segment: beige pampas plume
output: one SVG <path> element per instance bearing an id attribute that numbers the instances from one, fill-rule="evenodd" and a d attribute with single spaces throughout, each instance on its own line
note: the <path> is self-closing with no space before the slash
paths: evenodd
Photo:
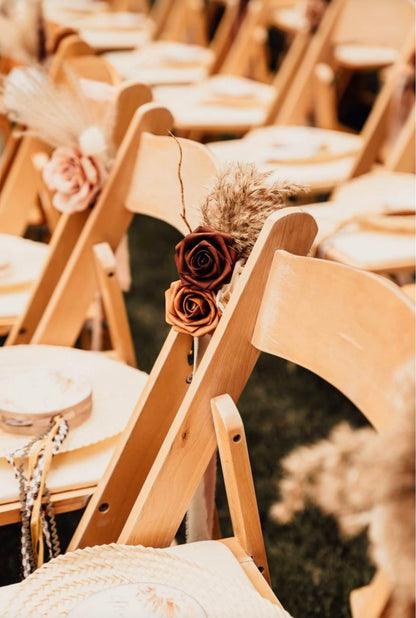
<path id="1" fill-rule="evenodd" d="M 368 528 L 372 558 L 375 564 L 387 574 L 393 590 L 392 597 L 382 618 L 409 618 L 414 616 L 415 604 L 414 582 L 415 578 L 414 550 L 415 546 L 415 430 L 414 407 L 414 377 L 406 366 L 401 373 L 408 386 L 398 389 L 398 404 L 402 403 L 401 410 L 395 412 L 391 428 L 383 433 L 377 433 L 370 428 L 354 430 L 345 423 L 336 427 L 327 439 L 309 447 L 299 447 L 282 461 L 283 479 L 279 485 L 281 500 L 271 508 L 270 516 L 280 523 L 286 523 L 309 502 L 317 505 L 325 512 L 336 517 L 342 532 L 347 535 L 354 535 Z"/>
<path id="2" fill-rule="evenodd" d="M 230 234 L 234 240 L 234 245 L 240 257 L 246 259 L 251 251 L 267 217 L 276 210 L 287 206 L 286 198 L 299 191 L 299 187 L 279 182 L 271 183 L 268 174 L 259 172 L 253 163 L 231 163 L 220 173 L 214 186 L 201 208 L 202 218 L 202 224 L 210 227 L 216 230 Z"/>
<path id="3" fill-rule="evenodd" d="M 86 144 L 89 149 L 98 149 L 100 155 L 104 155 L 103 160 L 107 165 L 113 153 L 111 138 L 115 116 L 113 100 L 106 103 L 106 113 L 95 113 L 96 108 L 83 92 L 80 80 L 68 70 L 67 75 L 68 86 L 56 85 L 42 68 L 34 67 L 20 67 L 12 70 L 4 80 L 1 91 L 3 96 L 2 109 L 9 119 L 21 125 L 28 127 L 27 131 L 38 136 L 52 147 L 80 145 L 79 141 Z"/>

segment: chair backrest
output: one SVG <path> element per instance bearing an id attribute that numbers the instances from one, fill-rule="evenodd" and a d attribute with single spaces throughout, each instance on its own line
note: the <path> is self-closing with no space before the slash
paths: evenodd
<path id="1" fill-rule="evenodd" d="M 40 342 L 52 341 L 64 345 L 74 345 L 78 336 L 97 287 L 96 276 L 92 254 L 94 245 L 107 241 L 114 252 L 128 228 L 135 213 L 149 214 L 162 219 L 184 232 L 185 228 L 181 216 L 181 194 L 178 176 L 179 150 L 173 138 L 160 138 L 147 134 L 152 133 L 166 136 L 172 127 L 173 121 L 170 112 L 154 104 L 142 106 L 133 119 L 119 150 L 107 183 L 79 237 L 70 259 L 60 263 L 59 282 L 54 274 L 55 289 L 48 284 L 49 296 L 45 295 L 42 282 L 38 282 L 25 312 L 9 336 L 7 343 Z M 212 156 L 204 146 L 186 140 L 181 142 L 183 153 L 182 179 L 184 184 L 187 209 L 189 205 L 191 222 L 196 219 L 191 210 L 191 204 L 198 204 L 206 194 L 207 188 L 215 173 L 216 167 Z M 43 281 L 49 268 L 55 273 L 57 260 L 54 254 L 62 243 L 51 245 L 52 250 L 42 277 Z M 74 226 L 74 214 L 58 224 L 56 238 L 67 234 L 64 228 Z M 161 172 L 166 182 L 160 182 Z M 76 306 L 73 305 L 73 297 L 77 298 Z M 75 236 L 71 231 L 71 239 Z"/>
<path id="2" fill-rule="evenodd" d="M 211 71 L 216 71 L 223 61 L 229 42 L 232 37 L 239 7 L 238 0 L 212 0 L 205 2 L 198 0 L 179 0 L 174 3 L 165 21 L 165 25 L 160 33 L 160 40 L 181 41 L 192 44 L 207 46 L 214 52 L 214 61 Z M 216 9 L 222 12 L 214 33 L 210 40 L 210 21 Z"/>
<path id="3" fill-rule="evenodd" d="M 414 327 L 415 309 L 412 303 L 397 286 L 386 279 L 329 261 L 295 256 L 279 251 L 274 258 L 252 339 L 253 345 L 260 350 L 289 360 L 310 370 L 332 384 L 352 401 L 376 428 L 382 430 L 391 422 L 402 403 L 396 379 L 396 371 L 414 356 Z"/>
<path id="4" fill-rule="evenodd" d="M 275 74 L 270 71 L 268 53 L 268 28 L 273 25 L 273 10 L 274 4 L 273 0 L 253 0 L 247 4 L 246 11 L 234 40 L 220 69 L 220 73 L 241 75 L 262 81 L 272 82 L 276 90 L 276 101 L 269 113 L 268 122 L 275 117 L 291 80 L 306 50 L 311 34 L 306 28 L 293 37 L 281 63 Z"/>
<path id="5" fill-rule="evenodd" d="M 398 51 L 402 45 L 404 35 L 408 32 L 410 24 L 414 22 L 415 10 L 413 0 L 347 0 L 342 16 L 336 26 L 333 35 L 333 43 L 362 43 L 368 45 L 395 47 Z"/>
<path id="6" fill-rule="evenodd" d="M 92 212 L 89 208 L 88 210 L 77 213 L 61 215 L 50 242 L 48 257 L 39 279 L 34 286 L 27 306 L 23 314 L 14 325 L 6 342 L 10 344 L 29 340 L 34 331 L 54 289 L 84 227 Z M 119 87 L 116 103 L 114 137 L 118 146 L 136 109 L 150 100 L 151 96 L 149 88 L 141 84 L 125 83 Z M 118 180 L 123 180 L 111 173 L 93 211 L 97 209 L 102 200 L 103 196 L 116 190 L 114 187 Z M 113 168 L 119 169 L 123 167 L 123 154 L 118 153 Z"/>
<path id="7" fill-rule="evenodd" d="M 160 34 L 160 40 L 178 41 L 204 46 L 208 45 L 208 31 L 204 7 L 204 3 L 199 0 L 179 0 L 174 3 L 166 20 L 164 28 Z"/>
<path id="8" fill-rule="evenodd" d="M 161 219 L 177 229 L 183 234 L 187 234 L 187 226 L 181 217 L 182 207 L 180 186 L 178 176 L 178 166 L 180 154 L 178 144 L 175 140 L 146 132 L 142 135 L 136 161 L 134 167 L 131 185 L 125 203 L 127 210 L 134 213 L 147 215 Z M 181 176 L 184 187 L 184 199 L 186 206 L 187 218 L 193 230 L 198 224 L 200 219 L 199 205 L 205 196 L 209 187 L 209 183 L 216 174 L 216 163 L 206 148 L 195 142 L 181 139 L 179 143 L 182 149 L 183 159 L 181 169 Z M 161 170 L 165 181 L 161 183 Z"/>

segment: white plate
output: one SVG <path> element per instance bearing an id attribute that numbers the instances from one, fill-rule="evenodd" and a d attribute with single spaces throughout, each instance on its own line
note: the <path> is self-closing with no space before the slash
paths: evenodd
<path id="1" fill-rule="evenodd" d="M 300 160 L 309 159 L 320 153 L 324 149 L 324 144 L 317 142 L 311 142 L 307 143 L 279 143 L 273 144 L 271 148 L 267 152 L 267 160 Z"/>
<path id="2" fill-rule="evenodd" d="M 10 275 L 11 270 L 12 268 L 12 264 L 10 260 L 6 254 L 0 252 L 0 278 L 6 276 Z"/>
<path id="3" fill-rule="evenodd" d="M 72 375 L 54 368 L 38 368 L 0 380 L 0 409 L 17 414 L 34 414 L 38 415 L 56 413 L 63 409 L 76 405 L 91 395 L 91 388 L 87 380 L 79 376 Z"/>
<path id="4" fill-rule="evenodd" d="M 193 64 L 201 59 L 201 55 L 198 48 L 194 46 L 180 45 L 173 45 L 175 44 L 164 47 L 166 48 L 161 51 L 161 56 L 164 61 L 173 63 L 186 65 Z"/>
<path id="5" fill-rule="evenodd" d="M 251 98 L 256 94 L 253 86 L 251 83 L 237 79 L 232 76 L 216 79 L 212 85 L 212 91 L 215 95 L 232 98 L 244 99 Z"/>

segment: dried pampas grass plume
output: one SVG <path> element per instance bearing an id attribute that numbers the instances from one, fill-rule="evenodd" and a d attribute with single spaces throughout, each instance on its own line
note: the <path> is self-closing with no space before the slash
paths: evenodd
<path id="1" fill-rule="evenodd" d="M 392 596 L 382 618 L 409 618 L 414 616 L 415 604 L 414 580 L 415 576 L 414 554 L 415 540 L 415 430 L 414 407 L 414 379 L 412 375 L 407 388 L 406 404 L 394 417 L 394 422 L 390 430 L 379 434 L 369 428 L 354 430 L 345 423 L 338 426 L 332 431 L 328 439 L 309 447 L 302 447 L 293 451 L 282 463 L 284 477 L 279 485 L 281 500 L 271 508 L 270 516 L 280 523 L 286 523 L 309 502 L 316 504 L 325 512 L 336 516 L 343 534 L 354 535 L 367 528 L 369 532 L 371 557 L 376 565 L 387 574 L 392 587 Z M 408 369 L 404 367 L 403 371 L 409 379 Z"/>
<path id="2" fill-rule="evenodd" d="M 66 71 L 67 86 L 55 84 L 44 70 L 38 67 L 20 67 L 14 68 L 4 80 L 0 92 L 3 96 L 1 111 L 12 121 L 27 127 L 26 133 L 35 134 L 52 147 L 71 146 L 81 141 L 87 150 L 102 155 L 106 166 L 113 155 L 112 135 L 115 119 L 115 106 L 113 102 L 105 103 L 104 112 L 98 113 L 103 108 L 95 108 L 83 89 L 82 82 L 70 69 Z"/>
<path id="3" fill-rule="evenodd" d="M 233 237 L 236 250 L 241 258 L 247 259 L 268 216 L 278 209 L 287 206 L 286 198 L 299 192 L 299 187 L 281 182 L 272 183 L 269 178 L 270 174 L 259 172 L 254 164 L 237 162 L 228 165 L 220 174 L 213 188 L 201 208 L 202 218 L 202 224 L 219 231 L 228 233 Z"/>

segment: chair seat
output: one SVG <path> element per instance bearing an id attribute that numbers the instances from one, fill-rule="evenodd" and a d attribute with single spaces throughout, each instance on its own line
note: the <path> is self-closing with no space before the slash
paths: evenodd
<path id="1" fill-rule="evenodd" d="M 7 330 L 14 324 L 18 317 L 22 314 L 26 307 L 31 293 L 31 289 L 19 292 L 0 294 L 0 318 L 2 326 L 7 327 Z"/>
<path id="2" fill-rule="evenodd" d="M 415 209 L 415 177 L 411 174 L 388 172 L 379 170 L 349 181 L 335 192 L 333 201 L 321 204 L 304 205 L 303 209 L 314 217 L 318 224 L 319 230 L 313 246 L 320 256 L 335 260 L 367 270 L 378 272 L 390 272 L 402 270 L 414 270 L 415 261 L 414 234 L 394 233 L 394 225 L 391 232 L 360 230 L 352 221 L 350 226 L 342 229 L 336 234 L 337 230 L 343 222 L 347 222 L 357 216 L 376 215 L 388 212 L 410 212 Z"/>
<path id="3" fill-rule="evenodd" d="M 18 292 L 29 289 L 32 284 L 38 277 L 45 263 L 49 250 L 48 245 L 11 235 L 4 234 L 0 234 L 0 303 L 2 294 Z"/>
<path id="4" fill-rule="evenodd" d="M 359 136 L 336 131 L 309 127 L 276 126 L 253 130 L 242 139 L 207 144 L 221 163 L 236 160 L 255 163 L 261 171 L 272 172 L 271 180 L 283 179 L 298 184 L 313 192 L 330 191 L 333 187 L 347 178 L 353 164 L 354 158 L 361 145 L 361 140 Z"/>
<path id="5" fill-rule="evenodd" d="M 376 231 L 354 230 L 346 229 L 335 235 L 322 244 L 318 252 L 318 257 L 322 257 L 336 261 L 371 272 L 384 273 L 400 271 L 408 271 L 413 272 L 415 268 L 415 236 L 411 234 L 384 233 Z"/>
<path id="6" fill-rule="evenodd" d="M 394 63 L 398 57 L 398 53 L 396 49 L 388 46 L 377 46 L 354 43 L 345 43 L 336 45 L 334 51 L 334 57 L 337 64 L 342 67 L 355 70 L 376 70 L 390 65 Z"/>
<path id="7" fill-rule="evenodd" d="M 121 77 L 125 79 L 138 81 L 149 85 L 186 84 L 200 81 L 206 77 L 214 59 L 213 51 L 198 46 L 160 41 L 145 46 L 141 49 L 130 52 L 110 52 L 104 56 L 114 67 Z"/>
<path id="8" fill-rule="evenodd" d="M 198 84 L 187 86 L 165 86 L 155 87 L 153 91 L 155 101 L 165 105 L 173 114 L 175 127 L 184 130 L 191 130 L 240 132 L 261 124 L 265 121 L 268 109 L 274 97 L 274 87 L 251 80 L 234 76 L 218 75 Z"/>
<path id="9" fill-rule="evenodd" d="M 18 316 L 22 314 L 27 304 L 33 283 L 37 280 L 47 259 L 49 249 L 48 245 L 11 235 L 0 234 L 0 333 L 5 335 Z"/>
<path id="10" fill-rule="evenodd" d="M 151 32 L 146 30 L 127 31 L 107 29 L 109 30 L 88 29 L 86 28 L 79 31 L 80 37 L 91 47 L 98 53 L 105 52 L 112 50 L 126 50 L 138 48 L 148 43 L 151 39 Z"/>
<path id="11" fill-rule="evenodd" d="M 135 406 L 147 379 L 147 374 L 131 367 L 112 360 L 101 354 L 75 349 L 56 346 L 35 346 L 25 345 L 0 348 L 0 374 L 4 377 L 18 371 L 22 372 L 39 367 L 55 367 L 80 375 L 87 379 L 93 391 L 93 409 L 91 415 L 84 423 L 70 431 L 61 448 L 61 452 L 54 457 L 47 483 L 52 495 L 77 488 L 92 488 L 101 477 L 109 461 L 116 441 L 116 437 L 124 428 Z M 16 520 L 15 504 L 18 500 L 18 488 L 11 469 L 5 458 L 6 453 L 27 442 L 30 438 L 5 432 L 0 428 L 0 524 L 9 523 Z"/>
<path id="12" fill-rule="evenodd" d="M 366 212 L 370 208 L 374 208 L 378 209 L 387 207 L 396 210 L 415 208 L 416 202 L 416 179 L 415 174 L 385 171 L 381 168 L 376 169 L 372 172 L 358 177 L 351 180 L 338 188 L 334 192 L 334 200 L 359 206 L 361 211 L 364 205 Z"/>

